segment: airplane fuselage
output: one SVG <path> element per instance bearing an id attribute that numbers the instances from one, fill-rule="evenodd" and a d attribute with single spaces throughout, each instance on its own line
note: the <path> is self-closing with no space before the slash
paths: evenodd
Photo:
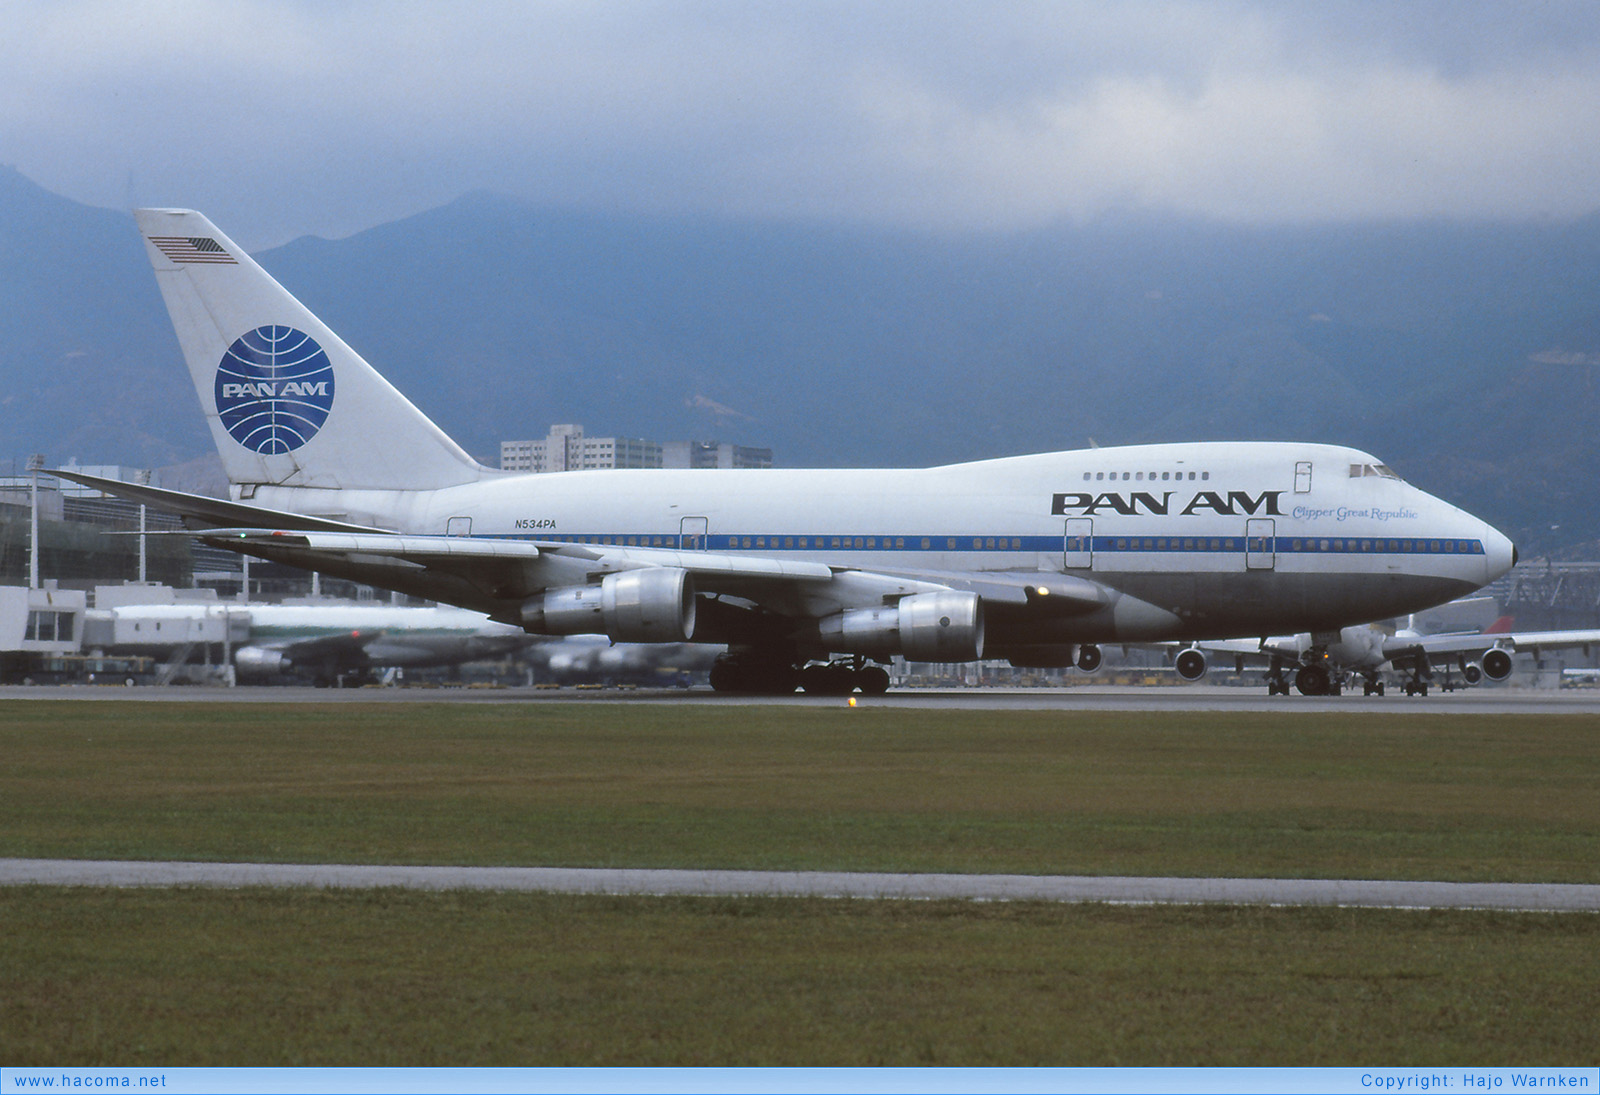
<path id="1" fill-rule="evenodd" d="M 1345 447 L 1286 443 L 1208 443 L 1099 448 L 910 470 L 604 470 L 543 474 L 495 474 L 478 482 L 427 492 L 331 491 L 322 509 L 315 490 L 261 487 L 251 496 L 256 503 L 368 522 L 398 531 L 761 556 L 896 574 L 1058 575 L 1102 584 L 1114 593 L 1103 610 L 1053 618 L 1045 613 L 990 609 L 990 645 L 1156 640 L 1330 629 L 1421 609 L 1478 588 L 1509 566 L 1510 542 L 1486 523 L 1392 476 L 1373 474 L 1374 457 Z"/>

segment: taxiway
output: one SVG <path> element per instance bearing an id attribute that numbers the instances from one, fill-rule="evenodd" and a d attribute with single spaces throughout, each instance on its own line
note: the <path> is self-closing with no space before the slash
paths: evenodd
<path id="1" fill-rule="evenodd" d="M 1153 687 L 1090 684 L 1055 688 L 982 687 L 969 689 L 892 691 L 883 695 L 854 697 L 859 707 L 995 710 L 1268 712 L 1289 715 L 1299 712 L 1341 713 L 1492 714 L 1600 714 L 1600 689 L 1547 690 L 1520 688 L 1480 688 L 1415 698 L 1402 696 L 1270 697 L 1262 689 L 1224 686 Z M 151 702 L 340 703 L 401 703 L 408 702 L 505 703 L 600 702 L 634 704 L 781 705 L 837 708 L 849 702 L 844 696 L 760 696 L 719 694 L 706 689 L 638 689 L 426 687 L 373 687 L 334 690 L 292 686 L 222 687 L 0 686 L 0 700 L 105 700 Z"/>
<path id="2" fill-rule="evenodd" d="M 932 900 L 946 899 L 1157 904 L 1203 904 L 1600 912 L 1600 885 L 1366 880 L 1062 876 L 700 870 L 223 863 L 0 859 L 0 884 L 114 887 L 228 887 L 390 888 L 626 895 L 762 896 Z"/>

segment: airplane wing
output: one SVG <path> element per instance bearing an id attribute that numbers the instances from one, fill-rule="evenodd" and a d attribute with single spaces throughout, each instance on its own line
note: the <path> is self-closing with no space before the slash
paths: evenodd
<path id="1" fill-rule="evenodd" d="M 544 634 L 605 633 L 618 641 L 683 642 L 701 630 L 731 642 L 799 638 L 839 650 L 875 653 L 890 646 L 916 660 L 971 660 L 983 649 L 984 620 L 1059 619 L 1105 610 L 1120 595 L 1085 578 L 1040 572 L 936 573 L 881 571 L 736 553 L 500 537 L 404 534 L 348 523 L 342 514 L 306 516 L 72 473 L 73 480 L 178 513 L 199 540 L 233 551 L 482 612 L 492 619 Z"/>
<path id="2" fill-rule="evenodd" d="M 253 643 L 248 645 L 271 651 L 296 662 L 318 662 L 331 660 L 341 663 L 360 661 L 369 646 L 384 633 L 380 630 L 367 629 L 332 633 L 321 636 Z"/>
<path id="3" fill-rule="evenodd" d="M 1298 653 L 1298 649 L 1291 651 L 1285 644 L 1292 641 L 1290 637 L 1277 636 L 1258 638 L 1202 641 L 1194 644 L 1176 644 L 1180 646 L 1194 645 L 1209 653 L 1230 654 L 1238 656 L 1269 658 L 1276 654 Z"/>
<path id="4" fill-rule="evenodd" d="M 1414 656 L 1419 653 L 1432 657 L 1450 655 L 1466 655 L 1479 654 L 1495 648 L 1535 652 L 1546 649 L 1564 649 L 1600 646 L 1600 629 L 1579 629 L 1546 631 L 1472 632 L 1388 639 L 1385 644 L 1385 654 L 1394 657 Z"/>
<path id="5" fill-rule="evenodd" d="M 389 579 L 420 568 L 482 585 L 485 573 L 496 573 L 493 592 L 498 601 L 577 581 L 591 581 L 602 575 L 652 567 L 680 569 L 693 575 L 698 592 L 771 600 L 776 586 L 788 586 L 797 615 L 825 614 L 866 595 L 890 598 L 939 590 L 966 590 L 996 604 L 1021 606 L 1051 603 L 1064 612 L 1097 610 L 1107 602 L 1105 588 L 1083 579 L 1060 575 L 950 574 L 927 572 L 872 572 L 820 563 L 688 550 L 462 536 L 422 536 L 375 532 L 352 533 L 255 528 L 211 528 L 195 534 L 221 547 L 330 572 L 341 566 L 390 571 Z"/>

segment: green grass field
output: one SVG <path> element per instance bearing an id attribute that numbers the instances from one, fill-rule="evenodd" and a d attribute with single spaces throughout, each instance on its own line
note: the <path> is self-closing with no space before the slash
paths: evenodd
<path id="1" fill-rule="evenodd" d="M 1600 882 L 1600 723 L 1594 718 L 1175 714 L 1171 715 L 623 705 L 244 705 L 0 702 L 0 855 L 269 861 L 843 869 Z"/>
<path id="2" fill-rule="evenodd" d="M 0 888 L 0 1060 L 17 1064 L 1594 1064 L 1600 1061 L 1600 916 L 1291 909 L 1154 908 L 941 902 L 607 898 L 463 893 L 62 889 Z M 678 705 L 220 705 L 0 702 L 0 855 L 277 861 L 591 865 L 1600 881 L 1600 721 L 1559 717 L 1010 713 Z"/>

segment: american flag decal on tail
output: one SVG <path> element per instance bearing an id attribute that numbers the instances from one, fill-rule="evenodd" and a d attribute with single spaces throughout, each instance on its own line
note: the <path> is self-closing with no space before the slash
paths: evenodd
<path id="1" fill-rule="evenodd" d="M 158 236 L 149 239 L 171 262 L 182 263 L 237 264 L 237 260 L 212 238 L 201 238 Z"/>

